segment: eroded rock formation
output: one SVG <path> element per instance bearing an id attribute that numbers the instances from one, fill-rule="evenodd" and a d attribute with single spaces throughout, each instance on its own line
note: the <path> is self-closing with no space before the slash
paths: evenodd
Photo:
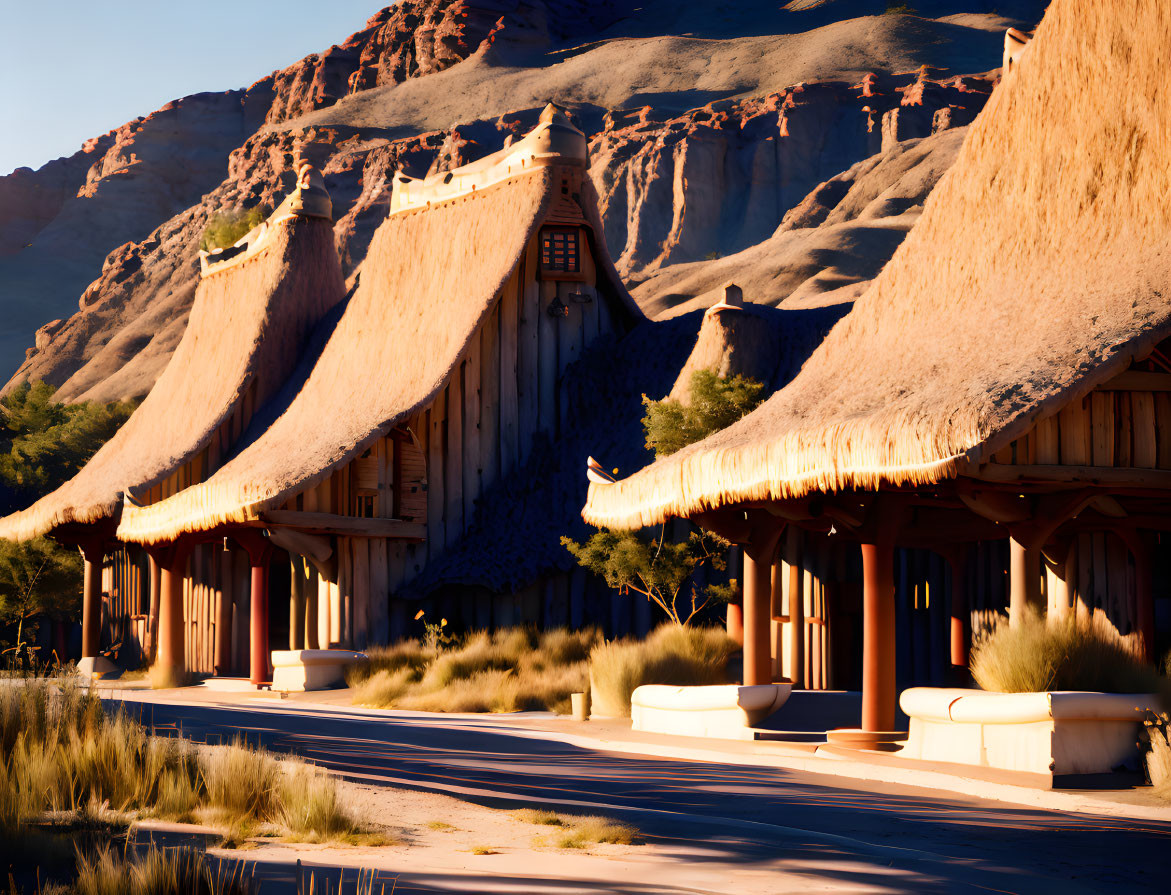
<path id="1" fill-rule="evenodd" d="M 243 90 L 187 97 L 87 144 L 83 151 L 33 172 L 23 169 L 0 179 L 0 283 L 9 313 L 0 324 L 0 363 L 11 371 L 11 357 L 27 356 L 11 382 L 45 378 L 68 399 L 139 396 L 149 389 L 181 336 L 196 284 L 198 239 L 211 214 L 225 208 L 274 205 L 291 186 L 298 160 L 310 160 L 322 170 L 334 202 L 336 239 L 347 277 L 358 272 L 371 236 L 388 211 L 391 175 L 400 167 L 415 175 L 455 167 L 494 151 L 532 126 L 541 105 L 516 110 L 484 109 L 484 117 L 431 130 L 371 119 L 355 94 L 380 95 L 409 80 L 435 75 L 440 81 L 462 62 L 479 67 L 469 83 L 495 72 L 576 64 L 596 46 L 658 45 L 656 16 L 628 4 L 515 0 L 406 0 L 375 15 L 360 32 Z M 908 139 L 948 131 L 973 119 L 993 87 L 991 76 L 964 77 L 924 67 L 896 75 L 878 71 L 850 80 L 813 80 L 761 95 L 720 99 L 690 108 L 681 100 L 734 93 L 734 88 L 684 90 L 645 102 L 616 110 L 564 96 L 591 140 L 592 176 L 600 191 L 610 251 L 652 313 L 667 313 L 706 290 L 704 269 L 726 269 L 731 259 L 766 269 L 768 252 L 794 252 L 784 283 L 817 281 L 815 292 L 865 280 L 909 228 L 921 185 L 901 183 L 897 162 Z M 860 182 L 894 188 L 871 222 L 830 220 L 860 200 Z M 845 265 L 849 242 L 833 227 L 865 228 L 859 262 Z M 781 247 L 772 241 L 788 231 L 826 231 L 830 246 L 790 235 Z M 734 22 L 716 33 L 724 44 L 743 29 Z M 736 71 L 711 74 L 734 85 Z M 930 154 L 934 165 L 949 156 L 940 148 Z M 744 38 L 757 48 L 759 24 Z M 856 164 L 875 166 L 863 177 Z"/>

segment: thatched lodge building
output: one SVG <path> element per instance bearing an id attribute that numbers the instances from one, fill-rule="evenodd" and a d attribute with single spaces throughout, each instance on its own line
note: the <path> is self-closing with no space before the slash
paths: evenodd
<path id="1" fill-rule="evenodd" d="M 73 480 L 26 511 L 0 521 L 0 536 L 25 538 L 45 533 L 80 544 L 87 553 L 83 655 L 94 657 L 100 641 L 131 641 L 148 654 L 151 619 L 158 617 L 157 662 L 165 670 L 227 675 L 246 673 L 255 684 L 270 680 L 269 649 L 353 647 L 388 641 L 392 596 L 422 574 L 474 523 L 482 496 L 526 465 L 538 437 L 555 439 L 568 418 L 566 372 L 597 340 L 621 334 L 642 318 L 606 255 L 587 165 L 585 137 L 559 109 L 549 105 L 530 135 L 471 165 L 419 179 L 395 174 L 390 214 L 375 234 L 355 288 L 345 297 L 328 215 L 297 198 L 321 187 L 315 171 L 274 216 L 229 251 L 207 258 L 187 334 L 160 381 L 124 427 Z M 105 561 L 108 571 L 104 589 L 97 573 Z"/>
<path id="2" fill-rule="evenodd" d="M 1171 105 L 1167 104 L 1166 47 L 1171 45 L 1171 10 L 1163 4 L 1056 1 L 972 128 L 956 163 L 929 198 L 922 218 L 886 268 L 786 386 L 739 423 L 615 483 L 593 482 L 583 516 L 598 526 L 635 528 L 688 517 L 744 545 L 744 682 L 761 684 L 802 667 L 805 639 L 775 632 L 816 602 L 828 603 L 830 674 L 861 656 L 863 741 L 883 740 L 896 726 L 896 679 L 906 683 L 948 663 L 964 665 L 969 624 L 1006 607 L 1016 619 L 1030 606 L 1056 614 L 1101 612 L 1149 658 L 1167 648 L 1167 543 L 1171 527 Z"/>

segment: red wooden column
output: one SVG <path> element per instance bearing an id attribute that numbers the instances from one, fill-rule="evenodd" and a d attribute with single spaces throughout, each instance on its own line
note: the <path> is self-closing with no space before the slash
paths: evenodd
<path id="1" fill-rule="evenodd" d="M 192 546 L 189 540 L 180 541 L 148 547 L 148 553 L 154 557 L 159 569 L 158 640 L 154 667 L 161 682 L 180 683 L 186 669 L 185 654 L 185 627 L 183 613 L 183 586 L 187 562 Z"/>
<path id="2" fill-rule="evenodd" d="M 743 623 L 744 627 L 743 656 L 743 683 L 747 686 L 772 683 L 771 633 L 772 605 L 772 568 L 780 537 L 784 529 L 782 523 L 764 521 L 754 526 L 744 547 Z"/>
<path id="3" fill-rule="evenodd" d="M 744 616 L 742 603 L 731 603 L 727 604 L 726 625 L 727 635 L 734 641 L 742 645 L 744 641 Z"/>
<path id="4" fill-rule="evenodd" d="M 250 681 L 255 687 L 271 682 L 269 639 L 269 561 L 272 549 L 269 540 L 255 529 L 245 529 L 232 535 L 248 552 L 251 568 L 250 639 Z"/>
<path id="5" fill-rule="evenodd" d="M 880 539 L 873 543 L 863 543 L 861 547 L 863 563 L 863 605 L 864 611 L 862 704 L 861 729 L 867 732 L 888 732 L 894 729 L 896 703 L 895 660 L 895 589 L 893 573 L 893 542 L 886 539 Z"/>
<path id="6" fill-rule="evenodd" d="M 268 640 L 269 620 L 269 602 L 268 585 L 269 581 L 268 558 L 267 553 L 258 558 L 252 558 L 251 577 L 250 655 L 250 682 L 256 686 L 270 681 Z"/>
<path id="7" fill-rule="evenodd" d="M 1011 625 L 1018 625 L 1023 621 L 1027 608 L 1031 607 L 1038 611 L 1043 610 L 1041 588 L 1041 538 L 1026 540 L 1015 534 L 1010 540 L 1010 595 L 1009 616 Z"/>
<path id="8" fill-rule="evenodd" d="M 97 657 L 100 645 L 102 594 L 102 569 L 105 553 L 104 541 L 99 540 L 92 540 L 79 543 L 84 563 L 82 639 L 81 655 L 82 659 Z"/>

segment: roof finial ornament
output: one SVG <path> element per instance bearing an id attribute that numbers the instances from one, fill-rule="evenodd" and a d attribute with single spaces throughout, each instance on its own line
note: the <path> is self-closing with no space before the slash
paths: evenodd
<path id="1" fill-rule="evenodd" d="M 332 220 L 332 203 L 325 185 L 324 177 L 316 167 L 307 161 L 299 164 L 295 189 L 288 199 L 288 211 L 297 215 L 328 218 Z"/>
<path id="2" fill-rule="evenodd" d="M 590 455 L 587 459 L 587 478 L 591 483 L 603 485 L 615 483 L 617 480 L 613 475 L 603 468 L 599 462 Z"/>

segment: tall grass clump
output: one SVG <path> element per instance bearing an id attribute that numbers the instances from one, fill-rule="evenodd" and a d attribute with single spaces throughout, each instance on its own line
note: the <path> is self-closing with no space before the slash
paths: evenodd
<path id="1" fill-rule="evenodd" d="M 281 762 L 268 753 L 237 741 L 228 745 L 196 747 L 184 739 L 152 736 L 138 723 L 121 712 L 105 713 L 96 694 L 70 684 L 62 686 L 32 680 L 20 686 L 0 688 L 0 829 L 9 829 L 56 812 L 91 813 L 99 809 L 179 820 L 205 820 L 237 827 L 264 823 L 301 838 L 331 839 L 358 831 L 342 805 L 335 781 L 316 769 L 297 762 Z"/>
<path id="2" fill-rule="evenodd" d="M 300 762 L 286 762 L 286 767 L 277 791 L 277 821 L 297 837 L 318 841 L 342 838 L 355 832 L 356 825 L 342 801 L 340 793 L 333 779 L 317 767 Z"/>
<path id="3" fill-rule="evenodd" d="M 590 658 L 590 683 L 592 704 L 597 715 L 618 717 L 630 715 L 631 697 L 636 687 L 647 684 L 700 685 L 725 683 L 727 679 L 727 663 L 737 646 L 721 628 L 684 627 L 667 622 L 642 641 L 630 639 L 598 644 L 592 651 Z"/>
<path id="4" fill-rule="evenodd" d="M 448 646 L 428 647 L 418 641 L 405 641 L 389 647 L 369 650 L 370 663 L 352 667 L 346 680 L 354 689 L 354 704 L 419 711 L 452 712 L 508 712 L 524 710 L 549 710 L 566 714 L 570 709 L 570 694 L 585 690 L 588 683 L 588 658 L 591 650 L 602 638 L 594 627 L 576 632 L 561 628 L 541 633 L 525 626 L 491 632 L 472 632 Z"/>
<path id="5" fill-rule="evenodd" d="M 230 866 L 210 859 L 202 852 L 192 849 L 175 849 L 161 850 L 153 846 L 143 855 L 132 852 L 119 856 L 107 847 L 88 855 L 78 854 L 78 876 L 73 886 L 62 891 L 77 895 L 248 895 L 256 890 L 251 881 L 243 876 L 241 865 Z"/>
<path id="6" fill-rule="evenodd" d="M 1015 626 L 1003 618 L 973 644 L 971 667 L 973 677 L 981 689 L 1000 692 L 1035 692 L 1073 690 L 1142 694 L 1148 693 L 1165 694 L 1169 683 L 1154 667 L 1140 659 L 1129 639 L 1120 636 L 1103 614 L 1097 613 L 1088 622 L 1072 616 L 1065 619 L 1055 619 L 1030 612 Z"/>

